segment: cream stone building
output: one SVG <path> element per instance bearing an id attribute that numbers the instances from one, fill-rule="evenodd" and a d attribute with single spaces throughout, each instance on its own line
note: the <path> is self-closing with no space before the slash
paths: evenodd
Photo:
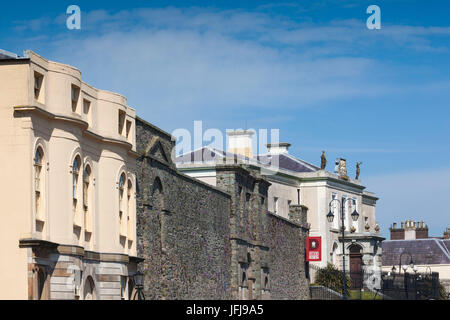
<path id="1" fill-rule="evenodd" d="M 26 52 L 23 58 L 0 50 L 0 170 L 2 182 L 0 189 L 2 203 L 0 231 L 1 246 L 0 253 L 0 299 L 128 299 L 133 289 L 132 277 L 140 260 L 136 256 L 135 110 L 127 105 L 126 98 L 121 95 L 97 89 L 82 81 L 80 71 L 71 66 L 49 61 L 30 51 Z"/>
<path id="2" fill-rule="evenodd" d="M 179 156 L 176 160 L 177 166 L 181 172 L 215 186 L 216 176 L 216 165 L 225 161 L 245 162 L 256 168 L 260 169 L 262 174 L 267 175 L 270 185 L 268 193 L 268 207 L 270 212 L 285 218 L 289 218 L 289 206 L 294 205 L 302 205 L 308 208 L 307 220 L 310 225 L 310 236 L 320 236 L 322 240 L 321 262 L 310 262 L 310 269 L 311 281 L 314 282 L 314 275 L 316 270 L 330 263 L 334 264 L 337 268 L 342 269 L 342 246 L 340 208 L 339 203 L 344 203 L 346 270 L 357 274 L 364 271 L 366 275 L 381 272 L 381 241 L 385 239 L 380 236 L 375 214 L 377 197 L 373 193 L 368 192 L 360 180 L 349 178 L 346 174 L 346 163 L 344 159 L 340 159 L 335 172 L 330 172 L 291 155 L 288 150 L 290 143 L 267 144 L 268 154 L 254 155 L 251 147 L 255 145 L 251 131 L 245 130 L 228 132 L 228 152 L 206 147 Z M 355 210 L 360 214 L 357 221 L 351 220 L 351 213 Z M 334 215 L 333 223 L 328 221 L 327 215 L 331 211 Z M 338 200 L 331 202 L 334 198 Z"/>

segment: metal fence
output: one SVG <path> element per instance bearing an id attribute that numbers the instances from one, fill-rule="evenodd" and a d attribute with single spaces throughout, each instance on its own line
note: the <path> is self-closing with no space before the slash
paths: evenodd
<path id="1" fill-rule="evenodd" d="M 424 273 L 410 274 L 406 273 L 400 274 L 392 273 L 394 274 L 383 273 L 381 282 L 382 286 L 380 290 L 384 295 L 392 299 L 399 300 L 437 300 L 441 298 L 440 293 L 440 289 L 439 274 L 435 272 L 431 273 Z"/>
<path id="2" fill-rule="evenodd" d="M 384 273 L 371 271 L 351 272 L 347 273 L 348 279 L 347 285 L 348 299 L 359 300 L 425 300 L 440 299 L 441 297 L 439 277 L 439 273 L 417 273 L 413 274 L 403 273 L 399 274 Z M 311 285 L 311 298 L 314 300 L 335 300 L 344 299 L 341 294 L 324 286 L 316 285 Z M 340 279 L 335 281 L 341 281 Z"/>

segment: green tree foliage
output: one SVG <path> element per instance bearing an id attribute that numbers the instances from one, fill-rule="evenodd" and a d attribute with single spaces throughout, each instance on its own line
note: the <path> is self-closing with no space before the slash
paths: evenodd
<path id="1" fill-rule="evenodd" d="M 315 284 L 323 286 L 342 294 L 343 292 L 343 272 L 339 270 L 332 264 L 328 264 L 327 267 L 318 270 L 316 274 L 316 279 Z M 349 297 L 349 289 L 351 286 L 351 282 L 350 278 L 346 275 L 346 284 L 347 288 L 346 293 Z"/>

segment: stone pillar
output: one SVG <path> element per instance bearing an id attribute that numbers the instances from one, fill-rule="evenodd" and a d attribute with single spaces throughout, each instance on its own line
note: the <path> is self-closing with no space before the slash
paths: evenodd
<path id="1" fill-rule="evenodd" d="M 296 223 L 297 223 L 305 227 L 306 227 L 307 221 L 307 213 L 308 209 L 306 206 L 300 205 L 290 205 L 289 208 L 289 219 Z"/>

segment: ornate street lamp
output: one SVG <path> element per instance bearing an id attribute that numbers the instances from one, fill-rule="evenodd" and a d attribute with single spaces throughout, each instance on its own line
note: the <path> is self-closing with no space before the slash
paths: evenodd
<path id="1" fill-rule="evenodd" d="M 334 219 L 334 215 L 332 212 L 331 208 L 334 201 L 337 201 L 340 205 L 341 211 L 340 209 L 341 221 L 341 229 L 342 239 L 343 273 L 343 299 L 347 299 L 346 290 L 346 282 L 345 259 L 345 231 L 344 210 L 346 202 L 353 199 L 347 198 L 342 202 L 337 199 L 334 199 L 330 201 L 329 206 L 329 212 L 326 216 L 329 223 L 332 223 Z M 355 209 L 351 215 L 353 221 L 357 221 L 359 217 L 359 215 Z"/>
<path id="2" fill-rule="evenodd" d="M 358 220 L 359 216 L 358 211 L 357 213 L 356 208 L 351 215 L 352 219 L 352 220 L 356 222 Z"/>
<path id="3" fill-rule="evenodd" d="M 328 216 L 326 216 L 329 223 L 332 223 L 334 219 L 334 215 L 331 211 L 326 215 Z"/>
<path id="4" fill-rule="evenodd" d="M 408 252 L 404 251 L 400 256 L 399 263 L 399 272 L 400 274 L 402 267 L 405 273 L 406 273 L 407 268 L 408 270 L 408 265 L 413 271 L 415 267 L 412 257 L 412 255 Z M 402 260 L 402 256 L 405 254 L 407 255 L 411 258 L 410 259 L 409 265 L 406 264 L 402 266 L 401 264 Z"/>
<path id="5" fill-rule="evenodd" d="M 143 292 L 144 284 L 144 275 L 142 272 L 138 271 L 133 275 L 133 279 L 135 284 L 136 292 L 133 298 L 133 300 L 136 300 L 136 294 L 138 299 L 139 300 L 145 300 L 145 297 Z"/>

